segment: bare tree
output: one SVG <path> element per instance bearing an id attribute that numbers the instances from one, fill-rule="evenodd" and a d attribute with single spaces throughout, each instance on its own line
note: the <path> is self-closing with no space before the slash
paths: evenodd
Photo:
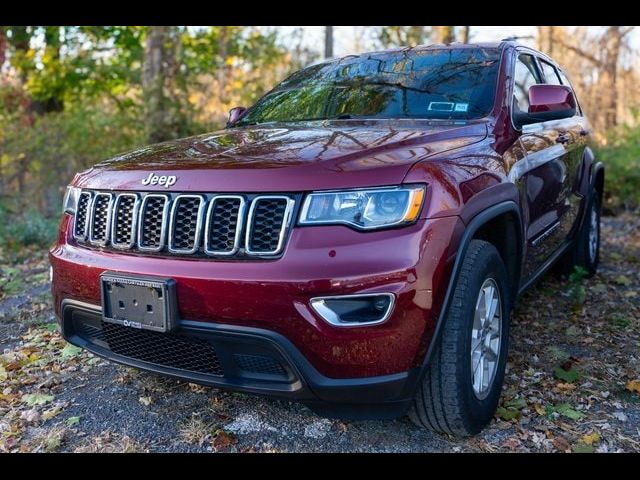
<path id="1" fill-rule="evenodd" d="M 587 85 L 583 79 L 582 83 L 583 88 L 591 87 L 588 97 L 593 98 L 591 112 L 599 129 L 603 130 L 619 125 L 619 98 L 620 94 L 619 75 L 621 56 L 624 48 L 630 49 L 625 43 L 625 39 L 635 27 L 631 26 L 609 26 L 598 36 L 590 39 L 583 31 L 579 41 L 576 35 L 569 35 L 558 27 L 554 27 L 551 33 L 546 32 L 549 40 L 558 46 L 562 46 L 573 58 L 566 58 L 567 63 L 577 70 L 579 63 L 575 58 L 588 63 L 588 68 L 583 67 L 578 75 L 582 74 L 592 85 Z M 556 49 L 557 55 L 565 56 L 560 51 Z M 563 63 L 561 58 L 557 58 Z"/>
<path id="2" fill-rule="evenodd" d="M 465 43 L 469 43 L 470 37 L 470 26 L 463 26 L 462 29 L 462 42 Z"/>
<path id="3" fill-rule="evenodd" d="M 329 58 L 333 57 L 334 38 L 333 37 L 333 26 L 325 26 L 325 52 L 324 54 L 325 58 Z"/>
<path id="4" fill-rule="evenodd" d="M 173 90 L 173 75 L 175 71 L 176 29 L 170 26 L 151 26 L 148 31 L 145 48 L 143 71 L 143 91 L 145 103 L 145 121 L 148 133 L 148 138 L 151 143 L 155 143 L 166 140 L 172 137 L 174 133 L 174 123 L 173 113 L 174 107 Z"/>
<path id="5" fill-rule="evenodd" d="M 440 43 L 452 43 L 455 39 L 455 26 L 438 26 L 437 28 L 438 36 L 437 41 Z"/>

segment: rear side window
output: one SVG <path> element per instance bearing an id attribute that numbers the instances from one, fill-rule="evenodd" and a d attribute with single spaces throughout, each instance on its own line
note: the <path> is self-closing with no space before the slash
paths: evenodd
<path id="1" fill-rule="evenodd" d="M 528 54 L 522 54 L 518 56 L 516 64 L 514 78 L 514 108 L 527 113 L 529 106 L 529 100 L 528 93 L 530 86 L 537 84 L 542 83 L 533 56 Z"/>
<path id="2" fill-rule="evenodd" d="M 540 59 L 540 64 L 542 68 L 544 75 L 546 84 L 557 85 L 561 85 L 563 84 L 561 80 L 555 67 L 548 63 Z"/>

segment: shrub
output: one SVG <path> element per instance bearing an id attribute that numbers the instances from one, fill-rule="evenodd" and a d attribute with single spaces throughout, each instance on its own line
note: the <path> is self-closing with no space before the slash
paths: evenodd
<path id="1" fill-rule="evenodd" d="M 605 183 L 604 206 L 606 211 L 615 212 L 622 210 L 634 210 L 640 208 L 640 126 L 631 127 L 623 126 L 617 130 L 610 132 L 608 136 L 606 145 L 596 148 L 596 158 L 605 164 Z"/>

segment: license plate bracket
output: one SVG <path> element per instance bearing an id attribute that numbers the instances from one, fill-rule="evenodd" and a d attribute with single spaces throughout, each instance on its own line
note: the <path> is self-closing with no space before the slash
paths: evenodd
<path id="1" fill-rule="evenodd" d="M 100 276 L 102 301 L 102 311 L 103 321 L 128 327 L 161 332 L 167 332 L 175 329 L 178 322 L 176 291 L 176 283 L 174 279 L 143 276 L 125 275 L 109 272 L 105 272 Z"/>

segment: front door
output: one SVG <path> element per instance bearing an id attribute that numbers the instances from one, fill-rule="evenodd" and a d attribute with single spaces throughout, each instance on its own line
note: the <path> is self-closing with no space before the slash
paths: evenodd
<path id="1" fill-rule="evenodd" d="M 579 163 L 577 152 L 581 128 L 577 117 L 523 126 L 520 142 L 525 153 L 524 159 L 514 165 L 510 173 L 511 179 L 517 183 L 522 195 L 522 207 L 526 214 L 526 235 L 527 243 L 524 270 L 524 277 L 528 279 L 562 246 L 574 223 L 579 208 L 579 198 L 572 193 L 576 182 Z M 531 85 L 538 83 L 545 83 L 542 67 L 533 55 L 519 54 L 516 64 L 513 108 L 528 111 L 528 90 Z"/>

